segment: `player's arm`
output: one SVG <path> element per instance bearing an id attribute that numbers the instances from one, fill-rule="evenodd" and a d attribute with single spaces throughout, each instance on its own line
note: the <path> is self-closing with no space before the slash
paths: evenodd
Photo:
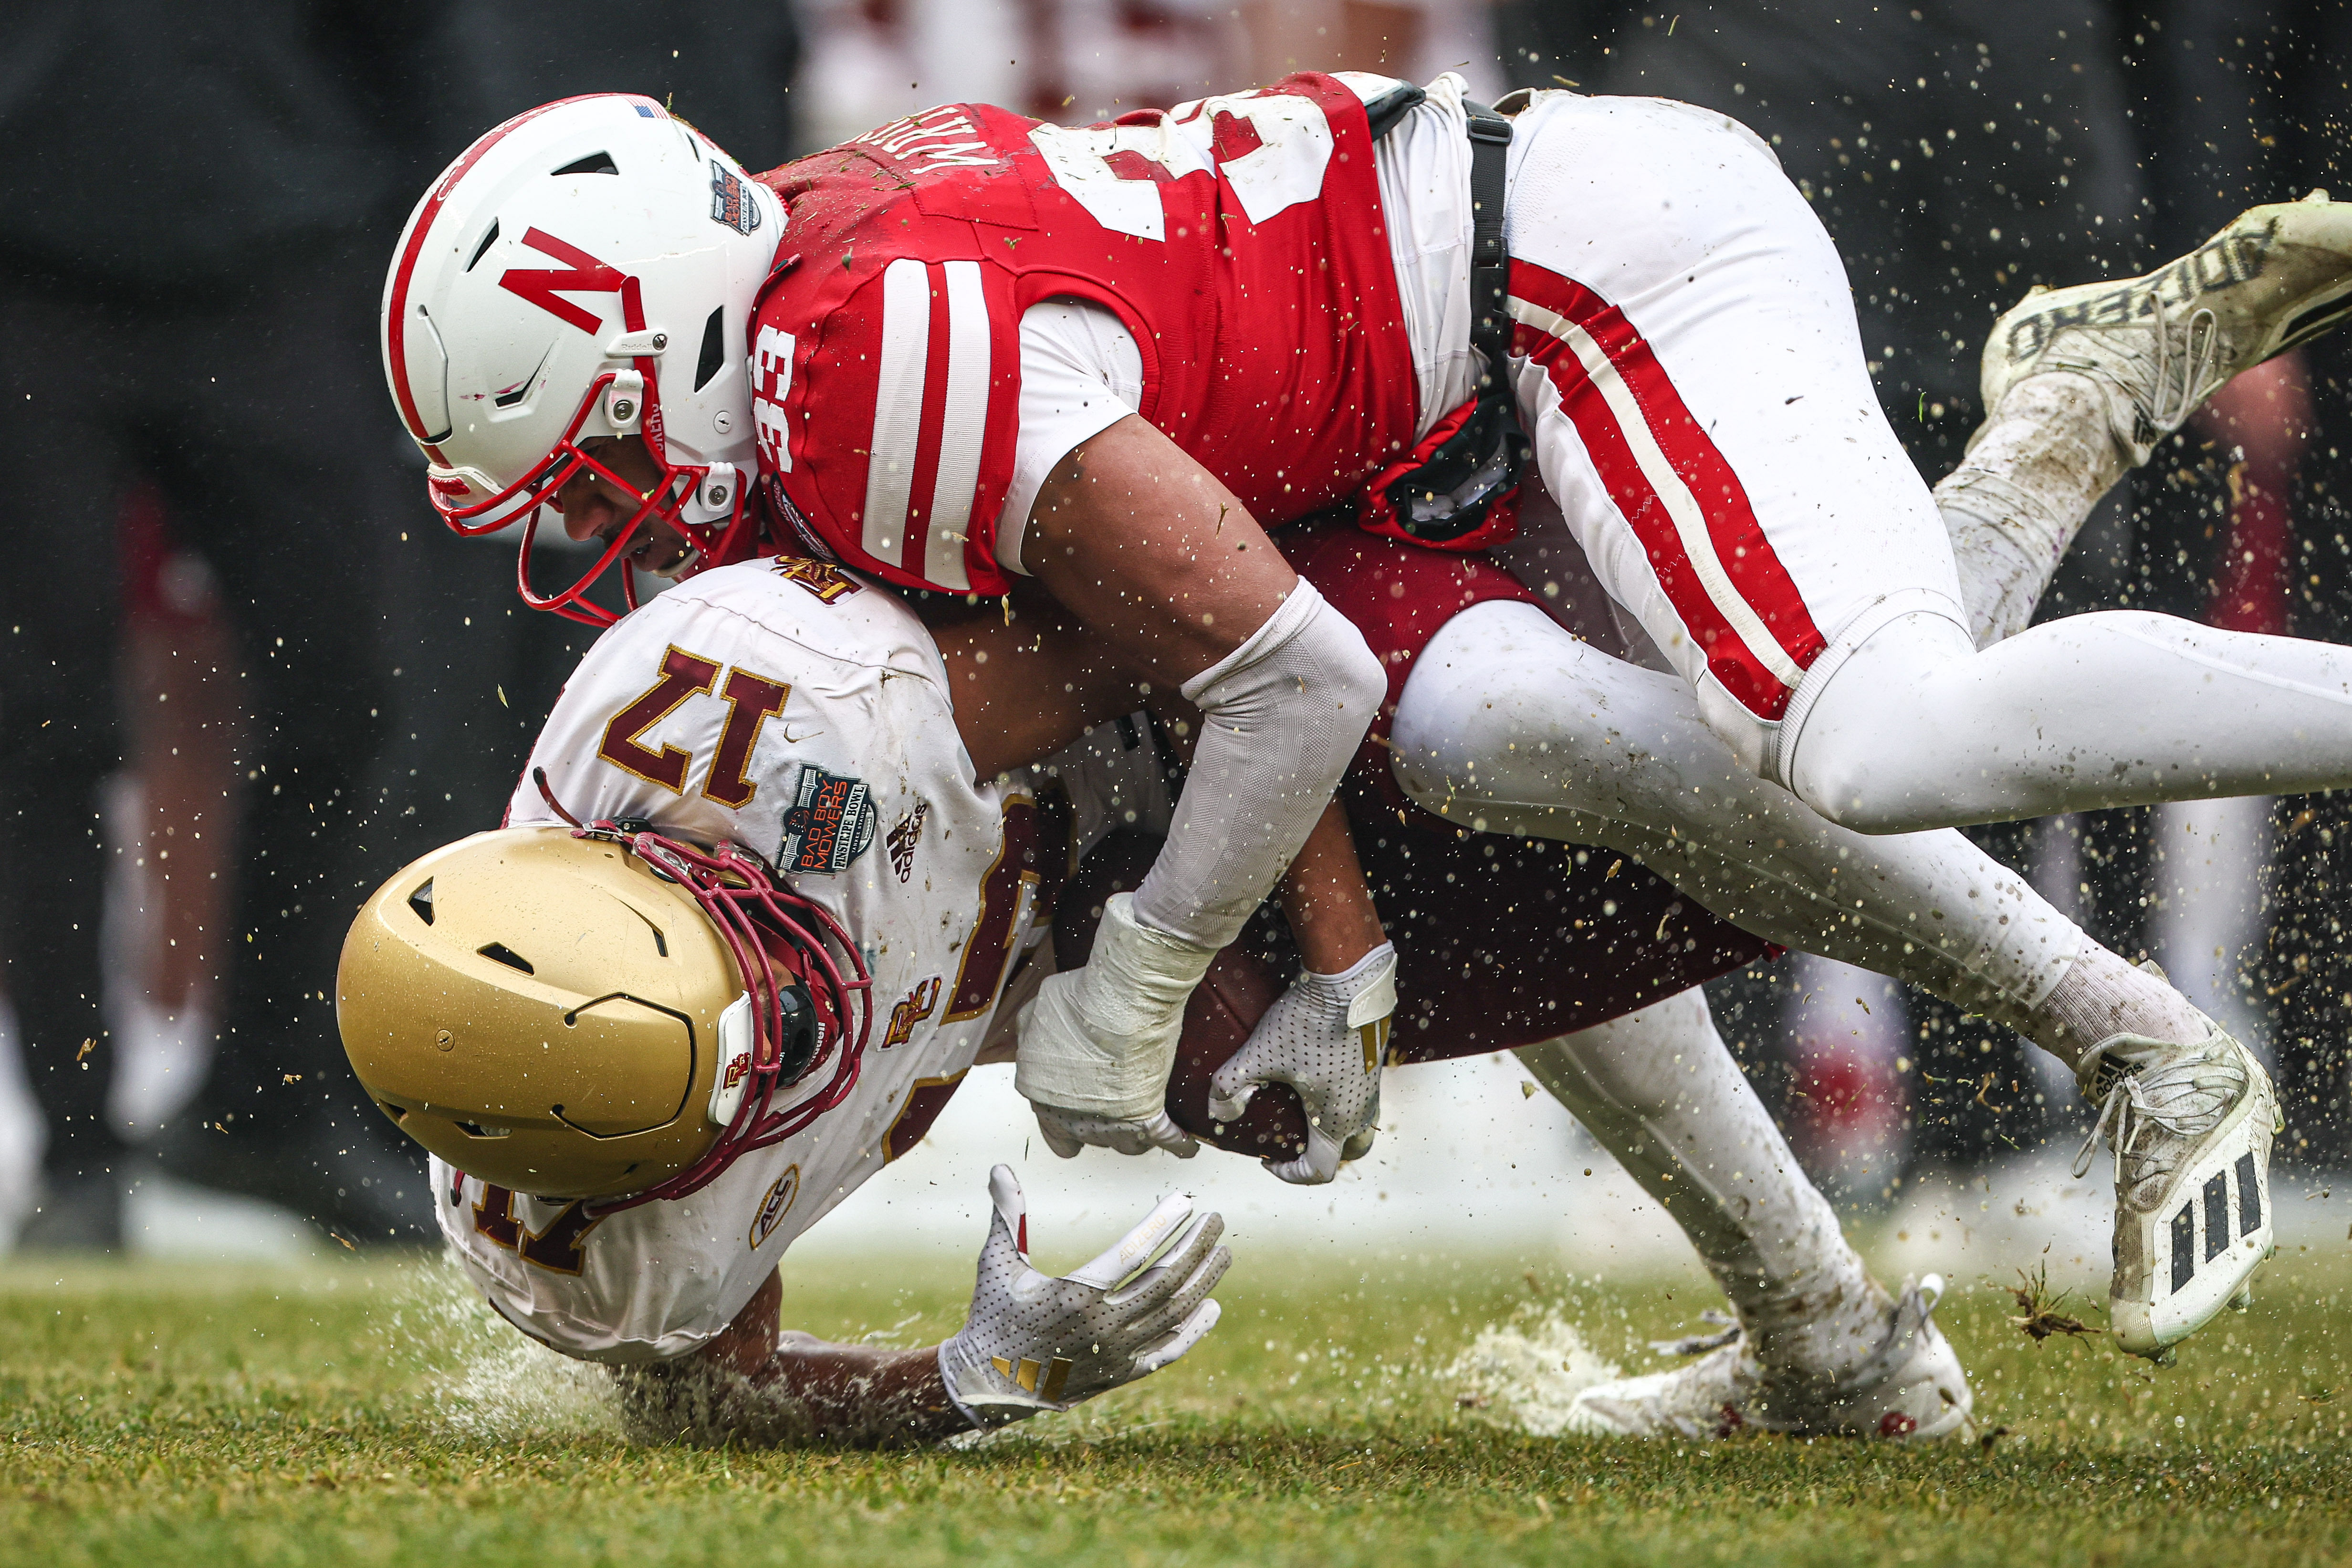
<path id="1" fill-rule="evenodd" d="M 1378 1114 L 1381 1053 L 1395 1003 L 1395 962 L 1359 864 L 1343 811 L 1328 803 L 1279 883 L 1282 904 L 1306 969 L 1217 1076 L 1213 1108 L 1224 1121 L 1237 1118 L 1263 1083 L 1286 1083 L 1298 1094 L 1309 1121 L 1308 1148 L 1297 1159 L 1268 1163 L 1286 1182 L 1328 1183 L 1343 1162 L 1369 1152 Z M 930 601 L 921 607 L 949 673 L 959 731 L 981 775 L 1038 759 L 1072 742 L 1087 725 L 1126 713 L 1141 699 L 1162 717 L 1188 763 L 1203 727 L 1202 714 L 1165 686 L 1153 690 L 1130 661 L 1034 589 L 1003 608 Z M 1049 1109 L 1040 1113 L 1041 1132 L 1056 1153 L 1074 1154 L 1092 1141 L 1133 1153 L 1183 1138 L 1170 1120 L 1084 1117 Z"/>
<path id="2" fill-rule="evenodd" d="M 971 1427 L 949 1397 L 934 1346 L 907 1351 L 829 1342 L 780 1328 L 781 1276 L 772 1273 L 728 1328 L 697 1352 L 676 1360 L 622 1370 L 616 1374 L 631 1427 L 650 1439 L 730 1440 L 752 1447 L 830 1446 L 866 1448 L 937 1441 Z"/>
<path id="3" fill-rule="evenodd" d="M 971 605 L 960 598 L 927 596 L 914 605 L 930 633 L 948 674 L 956 727 L 980 780 L 1044 760 L 1080 738 L 1088 727 L 1136 712 L 1149 678 L 1034 584 L 1016 583 L 1008 599 Z"/>
<path id="4" fill-rule="evenodd" d="M 1123 1146 L 1119 1128 L 1157 1127 L 1146 1141 L 1190 1149 L 1160 1110 L 1185 1001 L 1217 951 L 1231 942 L 1307 842 L 1372 718 L 1385 681 L 1361 635 L 1294 574 L 1235 496 L 1141 417 L 1127 416 L 1073 449 L 1042 485 L 1023 539 L 1023 564 L 1120 659 L 1201 709 L 1200 740 L 1165 848 L 1139 889 L 1110 900 L 1088 965 L 1048 979 L 1022 1021 L 1018 1081 L 1058 1149 L 1073 1137 Z"/>
<path id="5" fill-rule="evenodd" d="M 1171 1195 L 1102 1255 L 1067 1276 L 1046 1277 L 1029 1264 L 1026 1201 L 1010 1168 L 999 1164 L 991 1173 L 992 1220 L 966 1323 L 955 1336 L 938 1345 L 901 1351 L 835 1343 L 780 1329 L 781 1277 L 772 1273 L 728 1328 L 688 1357 L 622 1372 L 618 1376 L 630 1424 L 646 1437 L 760 1446 L 889 1447 L 927 1442 L 1071 1407 L 1176 1362 L 1214 1325 L 1220 1310 L 1209 1294 L 1230 1264 L 1219 1215 L 1194 1213 L 1190 1198 Z"/>

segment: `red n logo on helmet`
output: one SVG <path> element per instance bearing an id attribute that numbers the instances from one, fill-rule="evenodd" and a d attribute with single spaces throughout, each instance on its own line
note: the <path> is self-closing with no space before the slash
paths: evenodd
<path id="1" fill-rule="evenodd" d="M 583 331 L 593 333 L 601 324 L 600 318 L 559 297 L 557 293 L 619 293 L 626 281 L 624 274 L 583 251 L 534 226 L 527 231 L 522 243 L 569 265 L 569 269 L 509 269 L 499 278 L 500 286 Z"/>

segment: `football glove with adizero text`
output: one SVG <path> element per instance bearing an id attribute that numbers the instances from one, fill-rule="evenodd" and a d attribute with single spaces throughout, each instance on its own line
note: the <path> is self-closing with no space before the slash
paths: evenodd
<path id="1" fill-rule="evenodd" d="M 1045 1276 L 1029 1264 L 1026 1201 L 1013 1170 L 1000 1163 L 990 1173 L 993 1214 L 967 1324 L 939 1349 L 939 1363 L 950 1399 L 976 1427 L 994 1427 L 1045 1411 L 1062 1411 L 1169 1365 L 1188 1352 L 1218 1321 L 1220 1307 L 1209 1295 L 1230 1264 L 1220 1215 L 1194 1213 L 1190 1196 L 1170 1195 L 1112 1247 L 1066 1277 Z"/>
<path id="2" fill-rule="evenodd" d="M 1318 1184 L 1333 1181 L 1342 1162 L 1360 1158 L 1372 1148 L 1380 1106 L 1381 1072 L 1397 1000 L 1395 948 L 1385 942 L 1340 975 L 1304 973 L 1261 1016 L 1245 1044 L 1212 1076 L 1211 1115 L 1222 1123 L 1239 1120 L 1259 1087 L 1270 1083 L 1288 1084 L 1298 1095 L 1307 1123 L 1306 1150 L 1295 1160 L 1265 1163 L 1275 1175 L 1295 1184 Z"/>

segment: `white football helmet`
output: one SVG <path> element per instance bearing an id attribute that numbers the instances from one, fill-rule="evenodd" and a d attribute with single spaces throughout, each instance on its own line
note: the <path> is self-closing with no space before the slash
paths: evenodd
<path id="1" fill-rule="evenodd" d="M 748 552 L 756 457 L 746 345 L 749 313 L 775 258 L 787 217 L 779 198 L 698 132 L 645 96 L 604 93 L 561 100 L 520 114 L 478 139 L 431 187 L 410 217 L 387 279 L 381 320 L 387 381 L 404 424 L 427 458 L 429 499 L 453 530 L 474 536 L 524 522 L 518 583 L 527 602 L 596 626 L 615 618 L 585 595 L 629 546 L 638 523 L 656 514 L 676 526 L 693 548 L 684 569 Z M 632 522 L 571 587 L 544 596 L 531 585 L 531 542 L 562 484 L 585 467 L 631 489 L 582 448 L 583 440 L 640 434 L 664 476 Z M 623 571 L 624 599 L 636 604 L 633 574 Z"/>

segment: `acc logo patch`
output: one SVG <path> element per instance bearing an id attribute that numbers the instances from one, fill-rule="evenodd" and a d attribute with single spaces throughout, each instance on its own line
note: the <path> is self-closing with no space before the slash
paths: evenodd
<path id="1" fill-rule="evenodd" d="M 711 219 L 747 236 L 761 226 L 761 216 L 756 202 L 751 198 L 743 182 L 714 158 L 710 162 L 712 175 L 710 188 L 712 196 Z"/>
<path id="2" fill-rule="evenodd" d="M 795 1163 L 774 1182 L 764 1195 L 750 1228 L 749 1238 L 751 1247 L 756 1250 L 774 1231 L 796 1197 L 800 1180 L 799 1167 Z"/>
<path id="3" fill-rule="evenodd" d="M 868 847 L 876 835 L 877 810 L 867 785 L 860 779 L 834 773 L 808 763 L 800 772 L 793 805 L 783 813 L 783 870 L 793 873 L 838 874 Z"/>

